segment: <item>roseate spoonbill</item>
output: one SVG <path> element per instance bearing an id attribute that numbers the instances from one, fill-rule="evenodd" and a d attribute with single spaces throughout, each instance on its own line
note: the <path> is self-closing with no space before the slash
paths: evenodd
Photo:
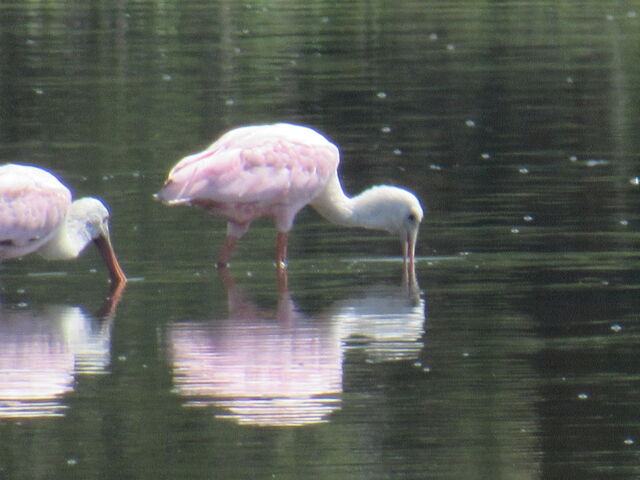
<path id="1" fill-rule="evenodd" d="M 87 244 L 92 240 L 100 251 L 109 270 L 111 280 L 114 287 L 126 282 L 126 277 L 118 262 L 110 240 L 108 223 L 109 213 L 105 205 L 98 199 L 87 197 L 71 202 L 71 191 L 59 181 L 54 175 L 43 169 L 33 166 L 14 164 L 0 165 L 0 260 L 19 257 L 35 252 L 48 259 L 70 259 L 78 257 Z"/>
<path id="2" fill-rule="evenodd" d="M 352 198 L 344 193 L 337 172 L 339 161 L 339 149 L 317 131 L 302 126 L 281 123 L 270 125 L 245 126 L 229 131 L 202 152 L 185 157 L 171 170 L 163 187 L 154 197 L 169 205 L 195 205 L 225 218 L 228 222 L 226 242 L 218 258 L 218 267 L 226 266 L 237 241 L 246 232 L 252 220 L 265 215 L 274 217 L 278 232 L 276 265 L 281 268 L 286 266 L 287 235 L 299 210 L 309 204 L 328 220 L 340 225 L 385 230 L 400 237 L 404 261 L 413 268 L 417 235 L 423 212 L 419 200 L 407 190 L 391 186 L 375 186 Z"/>

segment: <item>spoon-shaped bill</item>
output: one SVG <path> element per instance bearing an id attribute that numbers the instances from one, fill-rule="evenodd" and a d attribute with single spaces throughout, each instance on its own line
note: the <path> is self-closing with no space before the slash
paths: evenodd
<path id="1" fill-rule="evenodd" d="M 109 271 L 109 273 L 113 286 L 116 286 L 126 282 L 127 280 L 126 276 L 119 263 L 116 256 L 109 237 L 105 235 L 101 235 L 94 239 L 94 242 L 101 254 Z"/>

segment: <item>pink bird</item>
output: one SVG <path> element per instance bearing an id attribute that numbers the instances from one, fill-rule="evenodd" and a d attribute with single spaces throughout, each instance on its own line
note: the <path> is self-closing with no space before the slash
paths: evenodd
<path id="1" fill-rule="evenodd" d="M 278 233 L 276 265 L 280 268 L 286 267 L 287 236 L 297 213 L 308 203 L 329 220 L 340 225 L 385 230 L 400 237 L 404 261 L 413 268 L 417 235 L 423 213 L 420 203 L 413 194 L 401 188 L 390 186 L 375 186 L 352 198 L 344 193 L 337 172 L 339 161 L 339 149 L 318 132 L 306 127 L 283 123 L 279 124 L 241 127 L 228 132 L 202 152 L 185 157 L 171 170 L 163 187 L 155 197 L 169 205 L 195 205 L 225 218 L 228 222 L 226 242 L 218 258 L 219 268 L 227 265 L 238 239 L 247 231 L 251 222 L 261 216 L 273 216 Z"/>
<path id="2" fill-rule="evenodd" d="M 113 287 L 126 283 L 126 277 L 119 264 L 111 244 L 108 225 L 109 213 L 105 205 L 97 199 L 88 197 L 71 202 L 71 191 L 65 186 L 51 173 L 38 167 L 14 164 L 0 165 L 0 261 L 23 256 L 35 252 L 48 259 L 70 259 L 78 257 L 87 244 L 93 241 L 101 253 L 108 268 Z"/>

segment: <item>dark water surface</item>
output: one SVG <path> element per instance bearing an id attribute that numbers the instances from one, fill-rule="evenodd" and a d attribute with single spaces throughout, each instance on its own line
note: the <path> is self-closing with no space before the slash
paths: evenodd
<path id="1" fill-rule="evenodd" d="M 0 1 L 0 151 L 2 160 L 35 163 L 57 171 L 78 195 L 100 195 L 112 208 L 112 238 L 130 281 L 118 302 L 104 304 L 109 287 L 98 255 L 92 250 L 75 262 L 52 263 L 33 257 L 0 266 L 0 478 L 457 479 L 640 478 L 640 276 L 638 272 L 640 169 L 640 6 L 637 2 L 349 1 L 84 1 Z M 344 188 L 354 193 L 375 183 L 401 184 L 420 195 L 427 213 L 418 244 L 417 285 L 403 280 L 397 240 L 384 234 L 336 228 L 308 209 L 300 214 L 290 238 L 289 289 L 279 290 L 273 265 L 275 232 L 268 221 L 257 222 L 240 244 L 230 273 L 220 276 L 213 262 L 226 230 L 222 222 L 195 210 L 165 207 L 151 200 L 170 167 L 183 155 L 202 149 L 223 131 L 237 125 L 273 121 L 301 122 L 321 130 L 342 147 Z"/>

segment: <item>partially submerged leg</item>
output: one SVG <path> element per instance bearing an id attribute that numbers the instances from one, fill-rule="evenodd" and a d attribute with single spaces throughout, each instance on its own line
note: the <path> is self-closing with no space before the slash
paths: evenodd
<path id="1" fill-rule="evenodd" d="M 276 269 L 286 269 L 287 265 L 287 232 L 278 232 L 277 240 L 277 244 Z"/>
<path id="2" fill-rule="evenodd" d="M 237 237 L 228 235 L 225 240 L 225 243 L 219 255 L 218 260 L 216 264 L 217 268 L 224 268 L 228 266 L 232 253 L 235 248 L 238 239 Z"/>
<path id="3" fill-rule="evenodd" d="M 227 234 L 224 245 L 219 255 L 216 266 L 219 268 L 223 268 L 228 266 L 232 254 L 239 239 L 245 234 L 249 227 L 250 223 L 237 223 L 229 221 L 227 224 Z"/>
<path id="4" fill-rule="evenodd" d="M 276 271 L 278 289 L 280 296 L 284 295 L 288 293 L 288 272 L 286 268 L 277 268 Z"/>

